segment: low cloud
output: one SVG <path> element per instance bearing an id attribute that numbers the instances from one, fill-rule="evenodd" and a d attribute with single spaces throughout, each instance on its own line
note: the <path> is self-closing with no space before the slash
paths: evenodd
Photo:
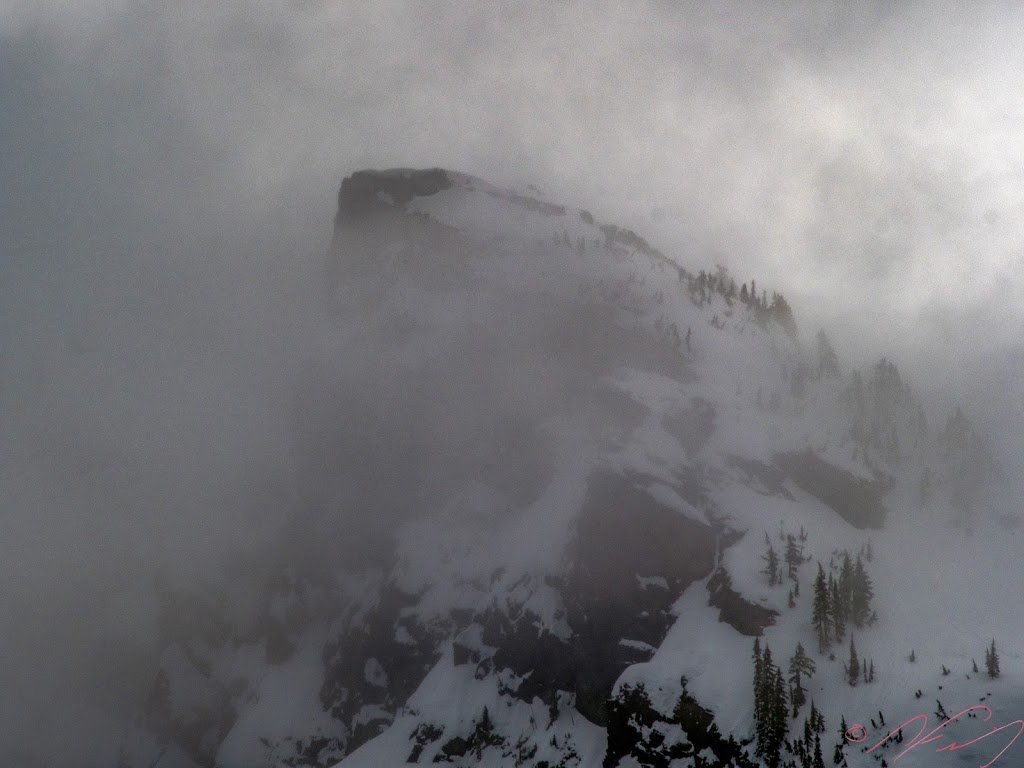
<path id="1" fill-rule="evenodd" d="M 1015 68 L 1019 14 L 1003 4 L 965 10 L 926 3 L 811 4 L 537 3 L 186 3 L 143 8 L 113 0 L 40 4 L 16 1 L 0 7 L 0 255 L 0 409 L 6 530 L 2 546 L 5 613 L 19 629 L 10 645 L 28 673 L 6 681 L 9 736 L 42 721 L 63 679 L 84 680 L 112 633 L 132 639 L 145 666 L 148 618 L 138 596 L 155 563 L 197 578 L 228 550 L 256 546 L 291 512 L 298 451 L 292 411 L 299 371 L 337 348 L 317 302 L 339 179 L 360 167 L 446 166 L 512 185 L 538 184 L 547 196 L 637 229 L 694 269 L 724 263 L 739 277 L 785 293 L 809 333 L 824 324 L 853 362 L 888 355 L 937 402 L 964 399 L 1009 451 L 1015 451 L 1017 385 L 997 387 L 1019 368 L 1021 236 L 1020 73 Z M 129 674 L 112 697 L 111 712 L 138 692 Z"/>

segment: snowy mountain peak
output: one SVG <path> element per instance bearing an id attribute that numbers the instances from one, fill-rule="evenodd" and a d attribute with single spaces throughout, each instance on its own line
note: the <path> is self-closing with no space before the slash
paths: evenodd
<path id="1" fill-rule="evenodd" d="M 863 755 L 833 738 L 844 713 L 851 721 L 883 707 L 894 719 L 914 703 L 870 685 L 875 675 L 927 688 L 928 675 L 904 668 L 902 645 L 885 638 L 894 631 L 933 665 L 951 669 L 968 647 L 969 628 L 937 638 L 920 612 L 905 613 L 900 597 L 935 548 L 964 563 L 945 538 L 976 531 L 990 542 L 1015 525 L 987 494 L 995 462 L 963 414 L 930 420 L 893 363 L 884 360 L 867 371 L 847 371 L 823 332 L 807 341 L 782 294 L 658 251 L 638 235 L 575 210 L 442 169 L 356 172 L 343 181 L 329 264 L 328 311 L 333 319 L 331 356 L 316 362 L 296 397 L 294 428 L 306 473 L 284 551 L 258 561 L 207 594 L 166 594 L 168 619 L 160 672 L 123 754 L 122 765 L 210 765 L 379 766 L 432 762 L 493 766 L 778 765 L 783 758 L 806 761 L 821 747 L 856 766 Z M 805 672 L 805 702 L 790 689 L 752 686 L 751 639 L 765 644 L 764 678 L 795 651 L 798 642 L 816 661 L 817 673 Z M 767 698 L 789 696 L 782 719 L 769 722 Z M 841 663 L 854 636 L 865 667 Z M 217 609 L 244 601 L 244 617 Z"/>

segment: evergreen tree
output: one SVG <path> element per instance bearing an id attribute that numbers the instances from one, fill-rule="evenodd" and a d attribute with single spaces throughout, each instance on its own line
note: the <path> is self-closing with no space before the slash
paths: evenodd
<path id="1" fill-rule="evenodd" d="M 781 751 L 788 729 L 788 706 L 786 688 L 781 669 L 775 666 L 772 690 L 771 724 L 770 729 L 771 745 L 770 756 L 778 756 L 774 764 L 781 758 Z"/>
<path id="2" fill-rule="evenodd" d="M 469 741 L 474 754 L 478 760 L 483 756 L 483 752 L 490 746 L 503 746 L 505 741 L 495 730 L 487 707 L 485 705 L 480 719 L 476 722 L 474 731 L 470 737 Z"/>
<path id="3" fill-rule="evenodd" d="M 762 695 L 766 692 L 771 683 L 771 678 L 774 668 L 772 653 L 770 647 L 766 643 L 762 656 L 762 673 L 761 677 Z M 762 698 L 763 702 L 767 697 Z"/>
<path id="4" fill-rule="evenodd" d="M 851 589 L 851 616 L 855 626 L 860 627 L 870 620 L 871 611 L 870 600 L 874 596 L 872 584 L 860 556 L 858 556 L 853 571 Z"/>
<path id="5" fill-rule="evenodd" d="M 761 558 L 767 563 L 762 572 L 768 579 L 770 585 L 774 585 L 778 582 L 781 582 L 778 557 L 771 543 L 769 541 L 767 552 Z"/>
<path id="6" fill-rule="evenodd" d="M 799 565 L 803 563 L 803 552 L 796 538 L 793 534 L 788 534 L 786 542 L 786 547 L 784 555 L 784 559 L 788 569 L 789 578 L 795 582 L 797 579 L 797 569 Z"/>
<path id="7" fill-rule="evenodd" d="M 789 669 L 791 674 L 798 671 L 803 675 L 809 677 L 813 675 L 816 671 L 816 664 L 807 654 L 801 643 L 798 641 L 794 654 L 791 658 L 789 664 Z"/>
<path id="8" fill-rule="evenodd" d="M 770 739 L 769 732 L 771 689 L 771 682 L 773 678 L 773 665 L 770 647 L 766 645 L 761 657 L 761 672 L 755 691 L 755 732 L 757 744 L 755 753 L 759 757 L 766 757 L 768 747 Z"/>
<path id="9" fill-rule="evenodd" d="M 756 724 L 759 720 L 761 715 L 762 705 L 761 699 L 763 687 L 763 661 L 759 638 L 755 638 L 753 654 L 754 662 L 754 678 L 753 682 L 754 698 L 754 720 Z"/>
<path id="10" fill-rule="evenodd" d="M 813 700 L 812 699 L 811 705 L 810 722 L 811 720 L 812 729 L 817 733 L 824 733 L 825 728 L 824 718 L 819 709 L 818 711 Z"/>
<path id="11" fill-rule="evenodd" d="M 846 742 L 848 727 L 845 719 L 845 715 L 841 715 L 841 722 L 839 730 L 839 742 L 836 748 L 836 755 L 842 755 L 842 749 Z M 841 758 L 836 758 L 837 765 L 840 759 Z"/>
<path id="12" fill-rule="evenodd" d="M 845 637 L 845 631 L 847 611 L 843 601 L 842 591 L 837 580 L 830 573 L 828 585 L 829 599 L 834 639 L 837 643 L 842 642 Z"/>
<path id="13" fill-rule="evenodd" d="M 872 657 L 869 664 L 868 671 L 867 682 L 872 683 L 874 682 L 875 675 L 874 670 L 873 659 Z"/>
<path id="14" fill-rule="evenodd" d="M 802 686 L 800 671 L 796 670 L 790 677 L 790 699 L 792 706 L 792 716 L 794 719 L 798 716 L 800 708 L 806 701 L 806 693 Z"/>
<path id="15" fill-rule="evenodd" d="M 849 660 L 847 666 L 848 684 L 856 687 L 860 673 L 860 663 L 856 651 L 853 637 L 851 636 Z"/>
<path id="16" fill-rule="evenodd" d="M 814 662 L 806 653 L 802 645 L 798 642 L 794 655 L 790 658 L 789 665 L 790 699 L 792 706 L 793 718 L 797 717 L 799 710 L 806 701 L 806 693 L 802 685 L 802 678 L 812 676 L 816 670 L 816 666 Z"/>
<path id="17" fill-rule="evenodd" d="M 975 659 L 972 658 L 972 672 L 976 674 L 980 671 L 979 670 Z"/>
<path id="18" fill-rule="evenodd" d="M 769 768 L 777 768 L 781 759 L 782 748 L 788 726 L 788 711 L 786 689 L 780 668 L 773 663 L 770 648 L 766 645 L 762 657 L 760 688 L 754 694 L 760 701 L 755 706 L 755 731 L 757 742 L 755 752 Z"/>
<path id="19" fill-rule="evenodd" d="M 851 609 L 854 584 L 854 569 L 852 561 L 848 551 L 844 550 L 840 573 L 838 580 L 839 608 L 843 625 L 847 625 L 851 616 Z"/>
<path id="20" fill-rule="evenodd" d="M 986 670 L 989 677 L 994 679 L 1000 676 L 999 659 L 994 639 L 991 642 L 990 647 L 986 650 L 985 659 Z"/>
<path id="21" fill-rule="evenodd" d="M 831 633 L 831 616 L 829 595 L 823 568 L 819 560 L 818 567 L 818 573 L 815 581 L 812 617 L 812 623 L 818 640 L 819 652 L 823 653 L 830 647 Z"/>
<path id="22" fill-rule="evenodd" d="M 825 768 L 823 758 L 821 746 L 820 734 L 815 734 L 815 740 L 814 755 L 812 764 L 813 768 Z"/>

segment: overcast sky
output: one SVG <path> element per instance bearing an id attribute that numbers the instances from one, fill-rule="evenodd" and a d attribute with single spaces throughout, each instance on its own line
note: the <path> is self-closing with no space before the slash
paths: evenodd
<path id="1" fill-rule="evenodd" d="M 285 450 L 289 370 L 323 340 L 310 339 L 316 286 L 342 177 L 362 167 L 445 166 L 505 184 L 537 185 L 547 196 L 636 228 L 688 266 L 728 265 L 737 276 L 786 293 L 807 333 L 823 324 L 851 358 L 893 356 L 918 388 L 959 393 L 998 439 L 1010 447 L 1022 421 L 1018 410 L 1024 211 L 1024 72 L 1019 39 L 1023 18 L 1010 4 L 871 3 L 290 2 L 235 1 L 144 4 L 108 0 L 0 0 L 0 398 L 2 403 L 6 602 L 19 605 L 43 588 L 75 605 L 68 580 L 107 590 L 102 561 L 133 547 L 138 557 L 201 558 L 252 505 L 233 491 L 248 478 L 265 478 Z"/>
<path id="2" fill-rule="evenodd" d="M 1021 298 L 1013 276 L 1022 244 L 1015 225 L 1022 206 L 1020 135 L 1024 72 L 1016 54 L 1020 15 L 1003 5 L 920 3 L 734 3 L 193 3 L 166 4 L 145 10 L 117 1 L 7 2 L 0 9 L 4 146 L 4 224 L 22 246 L 54 241 L 55 230 L 173 244 L 181 231 L 229 230 L 278 215 L 309 241 L 324 236 L 339 178 L 359 167 L 443 165 L 508 183 L 534 183 L 551 195 L 627 218 L 660 209 L 690 249 L 681 261 L 719 260 L 840 316 L 875 314 L 919 337 L 924 317 L 938 323 L 934 332 L 957 334 L 956 324 L 941 324 L 951 306 L 974 313 L 976 303 Z"/>

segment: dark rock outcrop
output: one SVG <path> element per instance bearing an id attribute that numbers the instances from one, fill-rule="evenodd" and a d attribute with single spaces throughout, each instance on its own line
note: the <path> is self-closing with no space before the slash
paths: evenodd
<path id="1" fill-rule="evenodd" d="M 688 518 L 658 502 L 641 485 L 642 479 L 607 473 L 593 477 L 579 519 L 574 554 L 575 567 L 569 577 L 567 605 L 574 636 L 577 709 L 598 725 L 606 722 L 605 706 L 614 683 L 625 667 L 637 661 L 634 648 L 621 644 L 623 639 L 658 647 L 674 619 L 668 610 L 689 584 L 710 574 L 714 564 L 714 529 Z M 646 587 L 641 577 L 655 575 L 664 579 L 664 589 Z"/>
<path id="2" fill-rule="evenodd" d="M 714 406 L 704 398 L 696 397 L 690 400 L 688 407 L 676 411 L 665 416 L 664 423 L 666 431 L 678 440 L 685 450 L 687 457 L 692 459 L 708 441 L 714 433 L 716 422 L 716 414 Z"/>
<path id="3" fill-rule="evenodd" d="M 450 188 L 452 183 L 444 169 L 435 168 L 427 170 L 396 170 L 380 171 L 366 170 L 356 172 L 343 180 L 340 190 L 336 225 L 362 217 L 385 208 L 404 205 L 415 197 L 428 196 Z"/>
<path id="4" fill-rule="evenodd" d="M 440 657 L 437 641 L 451 629 L 447 626 L 425 627 L 402 615 L 403 609 L 416 605 L 417 598 L 390 586 L 382 593 L 376 608 L 361 621 L 357 622 L 328 644 L 324 651 L 325 674 L 319 697 L 324 709 L 342 723 L 352 723 L 364 707 L 375 707 L 375 711 L 391 713 L 387 718 L 379 717 L 351 730 L 346 746 L 347 753 L 377 735 L 390 724 L 394 713 L 416 689 Z M 368 663 L 386 675 L 386 685 L 374 685 L 368 682 Z"/>
<path id="5" fill-rule="evenodd" d="M 728 624 L 742 634 L 748 636 L 761 636 L 765 628 L 774 624 L 778 612 L 747 600 L 732 588 L 731 578 L 725 568 L 720 566 L 708 581 L 709 605 L 720 609 L 720 621 Z"/>
<path id="6" fill-rule="evenodd" d="M 881 529 L 888 511 L 882 503 L 882 497 L 888 488 L 886 483 L 860 478 L 825 461 L 808 448 L 801 452 L 775 455 L 774 460 L 801 489 L 814 496 L 831 508 L 852 526 L 859 529 Z"/>

